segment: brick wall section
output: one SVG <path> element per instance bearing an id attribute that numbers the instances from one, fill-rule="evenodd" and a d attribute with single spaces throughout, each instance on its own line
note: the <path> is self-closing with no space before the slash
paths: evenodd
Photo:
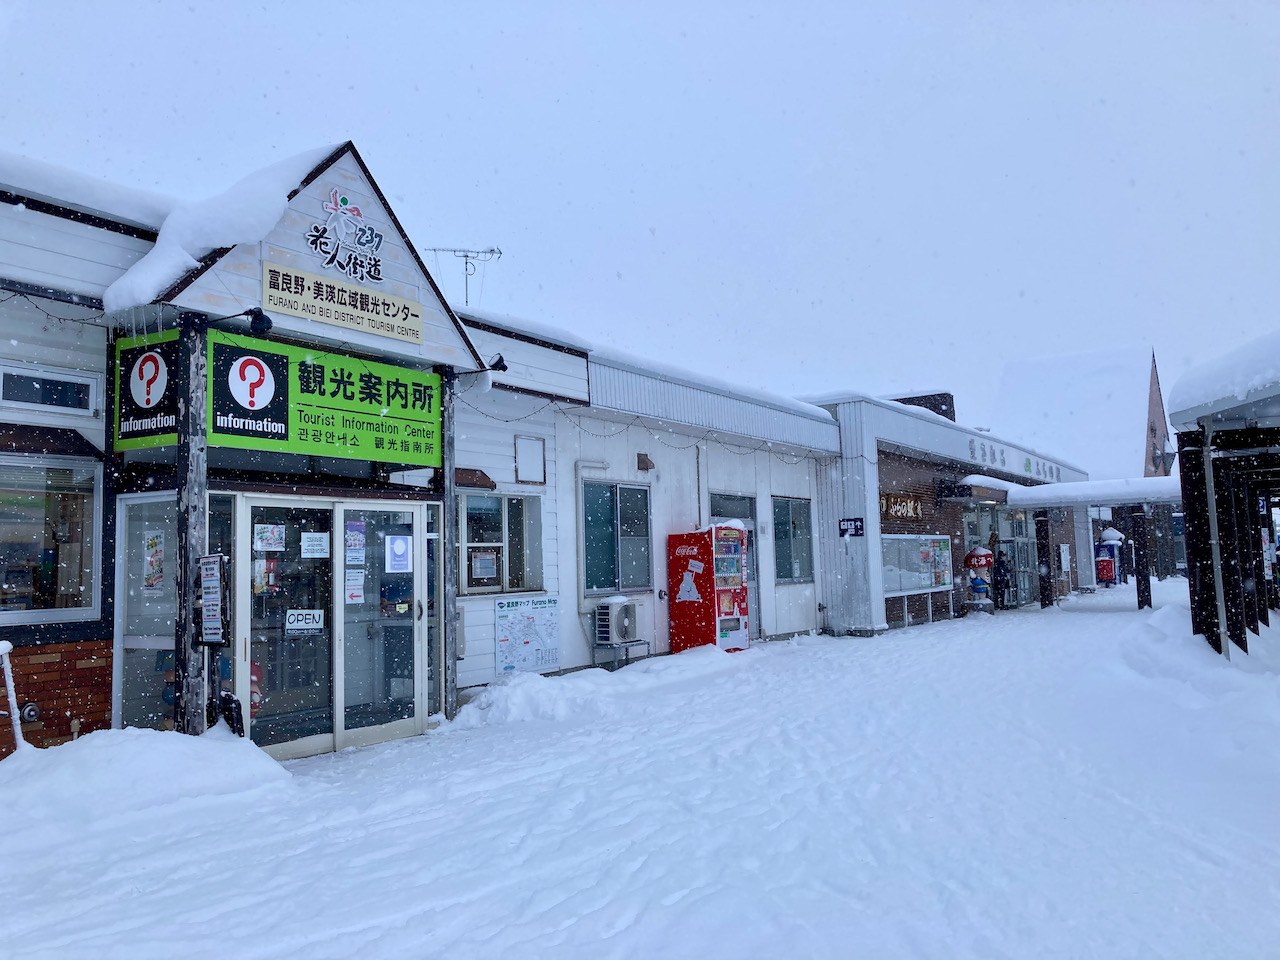
<path id="1" fill-rule="evenodd" d="M 36 722 L 22 725 L 24 739 L 36 746 L 50 746 L 70 740 L 72 736 L 71 721 L 80 719 L 80 734 L 111 727 L 112 645 L 111 639 L 85 642 L 18 647 L 10 655 L 19 705 L 34 701 L 40 708 L 40 717 Z M 10 721 L 6 716 L 0 724 L 0 756 L 8 755 L 14 748 Z"/>
<path id="2" fill-rule="evenodd" d="M 881 516 L 881 533 L 886 534 L 910 534 L 945 535 L 951 538 L 953 593 L 953 608 L 959 611 L 963 602 L 963 562 L 964 552 L 963 505 L 958 501 L 938 501 L 937 496 L 937 480 L 959 481 L 972 470 L 933 463 L 880 449 L 878 453 L 879 492 L 912 495 L 921 500 L 923 516 L 920 520 Z M 902 619 L 901 599 L 886 600 L 890 622 Z M 922 618 L 927 615 L 927 603 L 922 599 L 907 606 L 909 615 Z M 935 594 L 935 608 L 941 604 L 945 618 L 945 593 Z"/>
<path id="3" fill-rule="evenodd" d="M 1059 544 L 1068 544 L 1071 556 L 1070 591 L 1077 591 L 1079 587 L 1077 571 L 1080 562 L 1075 545 L 1074 511 L 1071 507 L 1062 512 L 1051 512 L 1050 534 L 1053 547 L 1052 563 L 1055 576 L 1055 589 L 1058 596 L 1065 596 L 1068 591 L 1064 591 L 1065 582 L 1059 580 L 1061 573 L 1061 562 Z M 1063 516 L 1058 520 L 1051 519 L 1056 516 Z M 1085 562 L 1092 562 L 1087 557 Z"/>

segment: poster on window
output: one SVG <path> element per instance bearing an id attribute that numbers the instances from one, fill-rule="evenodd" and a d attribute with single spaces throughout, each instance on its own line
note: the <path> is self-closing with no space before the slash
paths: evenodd
<path id="1" fill-rule="evenodd" d="M 163 531 L 144 531 L 143 538 L 142 578 L 142 595 L 148 597 L 160 597 L 164 592 L 164 545 L 165 537 Z"/>
<path id="2" fill-rule="evenodd" d="M 559 622 L 557 597 L 540 597 L 528 599 L 500 599 L 495 602 L 496 667 L 499 675 L 517 672 L 545 672 L 559 669 Z"/>
<path id="3" fill-rule="evenodd" d="M 412 535 L 388 535 L 385 540 L 385 558 L 384 573 L 412 573 Z"/>
<path id="4" fill-rule="evenodd" d="M 283 552 L 285 548 L 285 524 L 253 524 L 253 530 L 252 549 L 256 552 Z"/>

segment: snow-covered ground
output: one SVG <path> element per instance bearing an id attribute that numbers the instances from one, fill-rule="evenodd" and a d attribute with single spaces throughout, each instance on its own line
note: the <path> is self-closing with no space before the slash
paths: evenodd
<path id="1" fill-rule="evenodd" d="M 704 651 L 554 679 L 528 677 L 482 694 L 454 723 L 421 738 L 287 764 L 288 775 L 244 741 L 142 732 L 104 733 L 0 761 L 1 955 L 19 957 L 897 958 L 1264 957 L 1280 954 L 1280 687 L 1270 651 L 1231 666 L 1189 635 L 1184 581 L 1156 584 L 1157 612 L 1135 612 L 1131 587 L 1073 600 L 1059 609 L 982 615 L 866 639 L 801 638 L 733 655 Z"/>

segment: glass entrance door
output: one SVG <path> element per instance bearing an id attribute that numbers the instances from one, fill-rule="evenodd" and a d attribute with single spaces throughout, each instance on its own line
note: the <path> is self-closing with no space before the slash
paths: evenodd
<path id="1" fill-rule="evenodd" d="M 334 720 L 332 609 L 333 605 L 332 510 L 326 507 L 304 508 L 281 505 L 253 505 L 250 511 L 251 562 L 249 571 L 250 627 L 250 728 L 253 741 L 263 746 L 318 736 L 332 736 Z"/>
<path id="2" fill-rule="evenodd" d="M 420 571 L 416 556 L 417 508 L 390 510 L 347 507 L 342 510 L 343 569 L 342 630 L 343 732 L 412 720 L 416 714 L 419 674 L 416 635 L 426 610 L 417 587 Z"/>
<path id="3" fill-rule="evenodd" d="M 238 629 L 249 641 L 238 643 L 237 690 L 242 701 L 249 703 L 251 737 L 279 758 L 303 756 L 423 732 L 427 715 L 439 709 L 438 662 L 441 650 L 436 588 L 439 581 L 438 505 L 405 502 L 301 501 L 247 496 L 237 534 L 239 594 L 249 599 L 250 613 L 237 615 Z"/>

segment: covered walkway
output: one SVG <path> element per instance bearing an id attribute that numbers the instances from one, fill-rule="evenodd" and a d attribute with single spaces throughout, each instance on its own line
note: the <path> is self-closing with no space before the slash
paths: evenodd
<path id="1" fill-rule="evenodd" d="M 1249 635 L 1258 636 L 1280 604 L 1274 579 L 1275 535 L 1273 508 L 1280 505 L 1280 334 L 1271 334 L 1219 359 L 1190 370 L 1171 391 L 1172 424 L 1177 432 L 1186 521 L 1186 541 L 1193 631 L 1229 658 L 1232 644 L 1249 653 Z"/>

